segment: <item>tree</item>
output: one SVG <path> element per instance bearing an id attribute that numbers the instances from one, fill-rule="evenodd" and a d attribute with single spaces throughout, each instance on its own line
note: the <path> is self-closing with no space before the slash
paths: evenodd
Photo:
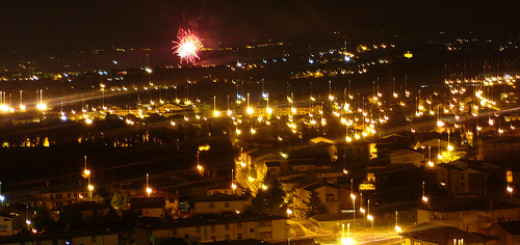
<path id="1" fill-rule="evenodd" d="M 311 217 L 315 215 L 324 214 L 328 212 L 328 208 L 321 202 L 321 200 L 318 195 L 313 189 L 310 193 L 309 201 L 310 202 L 306 203 L 308 207 L 306 214 L 307 217 Z"/>
<path id="2" fill-rule="evenodd" d="M 268 188 L 259 188 L 259 189 L 256 195 L 252 200 L 252 206 L 251 208 L 253 212 L 260 214 L 278 215 L 282 215 L 286 212 L 283 208 L 285 193 L 277 179 L 273 175 L 269 174 L 264 178 L 264 185 Z"/>
<path id="3" fill-rule="evenodd" d="M 129 197 L 128 193 L 121 194 L 123 193 L 120 192 L 115 192 L 112 198 L 111 202 L 111 206 L 120 214 L 124 211 L 128 210 L 130 207 Z"/>
<path id="4" fill-rule="evenodd" d="M 33 217 L 33 227 L 39 231 L 44 231 L 53 221 L 50 216 L 50 214 L 49 210 L 44 203 L 43 204 L 38 206 L 35 210 L 35 214 Z"/>

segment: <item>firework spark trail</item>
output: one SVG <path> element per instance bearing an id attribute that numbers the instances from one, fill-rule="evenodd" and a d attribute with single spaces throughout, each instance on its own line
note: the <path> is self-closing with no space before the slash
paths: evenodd
<path id="1" fill-rule="evenodd" d="M 177 41 L 172 42 L 176 45 L 171 49 L 175 50 L 174 53 L 181 58 L 181 64 L 184 62 L 189 63 L 193 63 L 200 58 L 197 53 L 202 47 L 202 42 L 195 34 L 191 33 L 191 31 L 180 28 L 178 32 Z"/>

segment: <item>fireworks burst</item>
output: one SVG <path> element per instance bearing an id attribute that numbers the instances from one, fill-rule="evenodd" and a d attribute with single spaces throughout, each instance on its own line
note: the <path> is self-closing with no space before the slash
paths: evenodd
<path id="1" fill-rule="evenodd" d="M 175 50 L 174 53 L 181 58 L 181 64 L 184 62 L 189 63 L 193 63 L 200 58 L 197 53 L 202 47 L 202 42 L 195 34 L 191 33 L 191 31 L 180 28 L 178 32 L 177 41 L 172 42 L 176 45 L 171 49 Z"/>

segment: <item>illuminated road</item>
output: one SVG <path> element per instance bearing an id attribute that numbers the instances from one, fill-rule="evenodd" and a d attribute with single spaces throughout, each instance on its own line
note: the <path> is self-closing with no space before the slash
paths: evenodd
<path id="1" fill-rule="evenodd" d="M 335 235 L 334 231 L 327 230 L 309 221 L 301 219 L 291 219 L 287 221 L 290 227 L 290 235 L 291 239 L 303 239 L 312 238 L 316 239 L 316 242 L 323 244 L 338 244 L 342 236 L 341 231 Z M 374 233 L 370 228 L 351 233 L 350 236 L 355 242 L 355 244 L 400 244 L 403 238 L 394 232 L 388 232 L 386 226 L 384 227 L 375 227 Z M 347 231 L 342 235 L 347 238 Z"/>

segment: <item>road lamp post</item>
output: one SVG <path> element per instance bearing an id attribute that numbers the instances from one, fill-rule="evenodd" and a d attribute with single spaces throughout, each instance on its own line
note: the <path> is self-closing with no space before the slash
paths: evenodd
<path id="1" fill-rule="evenodd" d="M 149 182 L 149 173 L 146 173 L 146 188 L 145 190 L 149 198 L 150 198 L 153 191 L 154 190 L 150 187 Z"/>
<path id="2" fill-rule="evenodd" d="M 507 189 L 507 191 L 510 195 L 510 200 L 512 203 L 513 199 L 513 194 L 514 190 L 512 186 L 507 186 L 506 191 Z"/>
<path id="3" fill-rule="evenodd" d="M 1 188 L 2 183 L 0 180 L 0 198 L 1 206 L 3 207 L 4 206 L 5 196 L 2 195 Z"/>
<path id="4" fill-rule="evenodd" d="M 371 214 L 367 214 L 367 218 L 370 222 L 371 220 L 372 232 L 373 234 L 374 232 L 374 218 Z"/>
<path id="5" fill-rule="evenodd" d="M 102 94 L 102 110 L 105 110 L 105 84 L 101 83 L 100 82 L 100 87 Z"/>
<path id="6" fill-rule="evenodd" d="M 402 232 L 402 228 L 398 225 L 398 211 L 396 211 L 395 214 L 395 230 L 398 234 Z"/>
<path id="7" fill-rule="evenodd" d="M 363 215 L 363 229 L 367 228 L 366 227 L 366 214 L 365 216 L 366 212 L 365 209 L 362 207 L 360 207 L 360 211 Z"/>
<path id="8" fill-rule="evenodd" d="M 350 195 L 351 200 L 352 199 L 353 211 L 353 215 L 354 227 L 353 227 L 355 230 L 356 220 L 356 212 L 355 201 L 356 197 L 352 192 Z"/>
<path id="9" fill-rule="evenodd" d="M 91 182 L 91 171 L 87 166 L 87 157 L 85 154 L 84 159 L 84 169 L 82 173 L 83 178 L 87 179 L 87 189 L 89 192 L 89 200 L 92 201 L 92 192 L 93 194 L 94 187 Z"/>

